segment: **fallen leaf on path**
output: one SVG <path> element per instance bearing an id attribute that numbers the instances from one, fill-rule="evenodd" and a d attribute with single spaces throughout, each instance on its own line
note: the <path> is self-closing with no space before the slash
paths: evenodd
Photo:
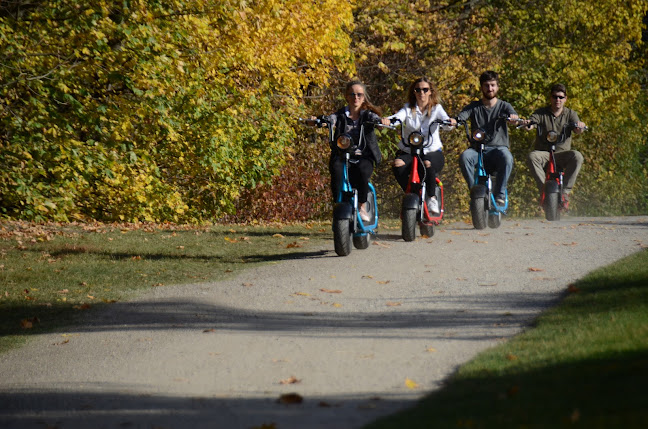
<path id="1" fill-rule="evenodd" d="M 478 243 L 485 244 L 489 243 L 487 241 L 477 240 L 473 240 L 473 242 Z"/>
<path id="2" fill-rule="evenodd" d="M 340 290 L 332 290 L 323 288 L 319 290 L 326 293 L 338 294 L 343 292 Z"/>
<path id="3" fill-rule="evenodd" d="M 385 304 L 388 306 L 400 306 L 402 305 L 401 302 L 392 302 L 390 301 Z"/>
<path id="4" fill-rule="evenodd" d="M 436 352 L 438 352 L 436 351 L 438 350 L 433 347 L 428 347 L 426 350 L 426 351 L 431 353 Z"/>
<path id="5" fill-rule="evenodd" d="M 532 267 L 530 267 L 529 266 L 528 271 L 533 272 L 540 272 L 544 271 L 544 269 Z"/>
<path id="6" fill-rule="evenodd" d="M 391 246 L 378 241 L 373 241 L 373 243 L 371 244 L 379 246 L 386 248 L 390 248 Z"/>
<path id="7" fill-rule="evenodd" d="M 203 333 L 208 333 L 217 331 L 213 328 L 209 329 L 207 329 L 203 330 Z"/>
<path id="8" fill-rule="evenodd" d="M 563 246 L 574 246 L 579 244 L 576 242 L 572 242 L 570 243 L 563 243 Z"/>
<path id="9" fill-rule="evenodd" d="M 389 284 L 390 282 L 390 280 L 385 280 L 387 281 L 377 281 L 378 284 Z"/>
<path id="10" fill-rule="evenodd" d="M 292 242 L 287 245 L 286 248 L 299 248 L 303 247 L 302 245 L 296 242 Z"/>
<path id="11" fill-rule="evenodd" d="M 303 296 L 310 296 L 310 294 L 303 292 L 295 292 L 294 295 Z"/>
<path id="12" fill-rule="evenodd" d="M 287 379 L 282 380 L 281 379 L 279 383 L 283 385 L 292 384 L 296 384 L 301 382 L 301 380 L 296 378 L 295 376 L 292 376 Z"/>
<path id="13" fill-rule="evenodd" d="M 253 286 L 253 283 L 243 283 L 241 284 L 245 287 L 249 287 Z"/>
<path id="14" fill-rule="evenodd" d="M 419 387 L 419 384 L 412 380 L 408 378 L 406 378 L 405 381 L 405 386 L 410 389 L 415 389 Z"/>
<path id="15" fill-rule="evenodd" d="M 338 303 L 334 303 L 333 305 L 332 303 L 332 306 L 338 308 L 342 307 L 342 304 Z"/>
<path id="16" fill-rule="evenodd" d="M 284 394 L 280 396 L 277 402 L 284 404 L 299 404 L 303 402 L 303 397 L 300 395 L 296 393 L 287 393 L 289 394 Z"/>
<path id="17" fill-rule="evenodd" d="M 283 238 L 285 237 L 281 234 L 277 233 L 278 234 L 275 234 L 271 237 L 276 238 Z"/>
<path id="18" fill-rule="evenodd" d="M 369 275 L 364 275 L 363 274 L 362 279 L 373 279 L 373 276 Z"/>

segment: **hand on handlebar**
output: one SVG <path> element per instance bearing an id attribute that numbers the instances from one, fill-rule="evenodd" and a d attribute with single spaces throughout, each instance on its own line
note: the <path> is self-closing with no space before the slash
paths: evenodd
<path id="1" fill-rule="evenodd" d="M 579 121 L 575 123 L 575 127 L 574 128 L 575 133 L 580 134 L 587 130 L 588 128 L 584 122 L 580 121 Z"/>

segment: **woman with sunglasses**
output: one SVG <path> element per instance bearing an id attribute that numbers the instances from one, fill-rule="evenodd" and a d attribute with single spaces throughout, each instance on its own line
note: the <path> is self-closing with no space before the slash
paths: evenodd
<path id="1" fill-rule="evenodd" d="M 435 198 L 436 184 L 436 176 L 444 166 L 444 159 L 438 126 L 433 125 L 435 120 L 450 120 L 452 126 L 442 128 L 450 129 L 457 124 L 455 120 L 449 117 L 441 105 L 439 95 L 433 83 L 424 76 L 415 80 L 410 86 L 408 92 L 408 102 L 397 113 L 385 119 L 391 120 L 396 119 L 401 122 L 401 139 L 398 145 L 398 150 L 392 169 L 396 179 L 404 192 L 407 187 L 413 158 L 405 141 L 412 132 L 417 131 L 422 133 L 425 139 L 423 143 L 424 151 L 423 163 L 426 170 L 425 182 L 427 191 L 426 202 L 428 211 L 439 215 L 439 203 Z"/>
<path id="2" fill-rule="evenodd" d="M 369 182 L 376 164 L 381 162 L 382 156 L 378 146 L 377 137 L 374 131 L 374 123 L 381 123 L 380 109 L 372 104 L 366 91 L 366 87 L 361 81 L 355 80 L 347 83 L 344 94 L 348 104 L 329 117 L 335 129 L 334 143 L 341 134 L 349 134 L 353 140 L 353 144 L 357 147 L 357 155 L 353 159 L 358 161 L 350 164 L 348 173 L 351 184 L 358 192 L 359 215 L 364 222 L 369 222 L 370 218 L 365 206 L 369 189 Z M 336 148 L 332 147 L 329 165 L 329 170 L 331 174 L 331 187 L 334 201 L 339 191 L 338 187 L 342 181 L 344 162 Z"/>

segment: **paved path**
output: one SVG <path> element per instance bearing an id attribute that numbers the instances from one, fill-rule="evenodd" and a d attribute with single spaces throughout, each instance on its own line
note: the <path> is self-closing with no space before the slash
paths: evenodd
<path id="1" fill-rule="evenodd" d="M 457 367 L 481 351 L 516 334 L 565 293 L 568 285 L 593 270 L 648 246 L 648 217 L 574 218 L 552 223 L 539 220 L 505 221 L 499 229 L 479 231 L 461 222 L 440 227 L 434 237 L 405 244 L 397 231 L 382 230 L 374 244 L 343 259 L 334 255 L 331 241 L 306 250 L 294 259 L 248 271 L 233 280 L 214 283 L 157 288 L 136 301 L 121 303 L 89 313 L 86 325 L 64 332 L 41 335 L 22 348 L 0 356 L 0 428 L 201 428 L 352 429 L 413 404 L 416 399 L 437 388 Z M 279 396 L 295 392 L 304 400 L 301 404 L 278 403 Z M 419 385 L 413 389 L 406 385 L 407 378 Z"/>

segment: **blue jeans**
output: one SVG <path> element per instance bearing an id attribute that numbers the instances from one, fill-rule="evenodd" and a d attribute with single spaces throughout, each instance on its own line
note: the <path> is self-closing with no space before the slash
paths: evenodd
<path id="1" fill-rule="evenodd" d="M 508 148 L 503 146 L 491 146 L 484 149 L 483 156 L 485 169 L 490 174 L 497 173 L 493 193 L 495 197 L 504 199 L 507 187 L 508 180 L 512 171 L 514 162 L 513 157 Z M 459 160 L 462 173 L 469 189 L 475 184 L 475 170 L 478 160 L 478 151 L 469 147 L 461 155 Z"/>

